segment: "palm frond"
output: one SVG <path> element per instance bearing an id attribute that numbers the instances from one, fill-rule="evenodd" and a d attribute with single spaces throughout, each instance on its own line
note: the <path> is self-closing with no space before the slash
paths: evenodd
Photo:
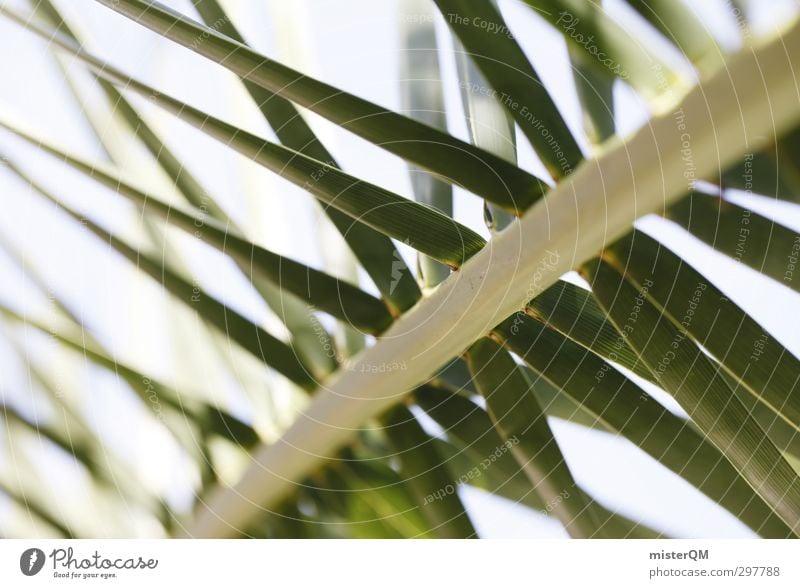
<path id="1" fill-rule="evenodd" d="M 620 451 L 636 451 L 693 496 L 764 538 L 800 537 L 800 366 L 796 341 L 768 320 L 766 308 L 741 303 L 712 262 L 728 256 L 744 276 L 759 272 L 780 296 L 796 296 L 798 177 L 800 25 L 795 18 L 761 39 L 738 3 L 715 8 L 740 26 L 724 40 L 693 8 L 665 0 L 531 0 L 511 7 L 494 1 L 403 0 L 381 42 L 397 44 L 398 62 L 370 53 L 363 63 L 380 63 L 389 85 L 373 93 L 353 91 L 348 76 L 371 74 L 338 61 L 336 73 L 268 57 L 273 49 L 247 25 L 247 6 L 215 0 L 193 0 L 191 15 L 152 0 L 97 0 L 96 21 L 56 0 L 41 0 L 26 12 L 2 4 L 3 25 L 30 32 L 59 82 L 55 115 L 84 132 L 91 148 L 39 122 L 40 111 L 2 104 L 0 181 L 7 181 L 9 211 L 0 234 L 0 270 L 10 287 L 0 302 L 0 355 L 12 368 L 0 394 L 3 435 L 0 493 L 23 532 L 76 538 L 98 534 L 98 526 L 78 516 L 82 503 L 54 504 L 49 459 L 65 463 L 110 535 L 309 537 L 474 538 L 484 533 L 478 502 L 490 494 L 574 537 L 649 538 L 683 534 L 639 512 L 630 496 L 616 502 L 576 465 L 570 435 L 591 440 L 615 438 Z M 181 79 L 160 80 L 155 68 L 137 68 L 98 41 L 102 19 L 117 31 L 143 31 L 157 58 L 184 55 L 183 73 L 199 91 L 180 92 Z M 135 454 L 141 443 L 159 443 L 158 462 L 181 464 L 174 483 L 156 482 Z M 92 249 L 89 256 L 57 240 L 62 228 Z M 107 262 L 136 287 L 109 282 L 101 274 Z M 116 439 L 125 426 L 142 430 L 137 442 Z M 245 169 L 245 187 L 225 168 L 227 160 Z M 98 285 L 130 296 L 98 301 Z M 21 58 L 18 76 L 42 75 Z M 140 282 L 159 299 L 137 299 Z"/>

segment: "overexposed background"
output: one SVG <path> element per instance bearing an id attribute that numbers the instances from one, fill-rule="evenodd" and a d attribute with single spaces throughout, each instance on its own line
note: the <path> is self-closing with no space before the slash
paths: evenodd
<path id="1" fill-rule="evenodd" d="M 242 418 L 265 414 L 256 424 L 269 437 L 279 434 L 302 405 L 277 377 L 263 374 L 256 363 L 242 362 L 232 378 L 207 351 L 207 337 L 190 316 L 146 277 L 0 167 L 0 235 L 24 252 L 28 266 L 45 277 L 51 289 L 78 311 L 92 333 L 122 357 L 167 382 L 199 389 Z M 242 34 L 254 48 L 308 74 L 391 109 L 400 110 L 400 2 L 386 0 L 230 0 L 224 3 Z M 348 256 L 332 254 L 342 242 L 307 194 L 131 94 L 130 98 L 234 219 L 246 228 L 250 238 L 282 254 L 345 277 L 353 277 Z M 753 534 L 733 517 L 623 439 L 550 420 L 576 479 L 608 508 L 680 537 L 747 537 Z M 171 439 L 120 380 L 64 352 L 46 337 L 30 329 L 12 333 L 27 353 L 43 365 L 107 443 L 148 487 L 164 492 L 175 509 L 188 509 L 198 474 Z M 137 77 L 196 107 L 267 138 L 274 137 L 249 97 L 229 72 L 88 0 L 56 1 L 92 51 Z M 1 79 L 0 112 L 86 157 L 104 159 L 45 43 L 0 16 Z M 65 512 L 85 513 L 87 533 L 97 535 L 148 535 L 160 532 L 157 523 L 133 509 L 123 512 L 89 490 L 89 480 L 71 460 L 35 437 L 10 439 L 0 434 L 0 482 L 31 475 L 40 480 L 43 496 Z M 792 352 L 800 356 L 800 317 L 797 294 L 718 254 L 658 218 L 644 218 L 639 225 L 694 264 L 754 316 Z M 141 235 L 140 219 L 129 204 L 6 133 L 0 131 L 0 156 L 11 154 L 49 188 L 102 225 L 135 238 Z M 520 1 L 499 0 L 504 16 L 586 151 L 577 102 L 563 40 Z M 206 290 L 280 336 L 284 327 L 220 254 L 172 229 L 169 245 L 178 248 Z M 406 163 L 310 113 L 307 118 L 346 171 L 408 197 L 412 196 Z M 482 537 L 566 537 L 557 523 L 477 489 L 463 487 L 459 490 Z M 8 339 L 0 336 L 0 394 L 3 401 L 44 422 L 53 417 Z M 38 292 L 0 248 L 0 301 L 33 317 L 54 317 L 52 302 Z M 449 31 L 437 12 L 436 20 L 449 133 L 467 140 Z M 118 136 L 120 154 L 137 182 L 174 201 L 173 189 L 136 144 Z M 724 0 L 689 1 L 724 48 L 735 52 L 742 44 L 738 23 L 722 11 Z M 797 11 L 792 0 L 749 2 L 754 34 L 767 34 Z M 620 133 L 628 134 L 647 121 L 647 106 L 621 83 L 616 89 L 616 114 Z M 740 203 L 800 231 L 800 208 L 742 193 Z M 0 492 L 0 534 L 40 533 L 28 517 Z M 487 237 L 479 198 L 456 189 L 456 219 Z M 648 28 L 622 1 L 606 1 L 624 25 Z M 543 168 L 522 136 L 518 140 L 520 165 L 536 173 Z M 679 70 L 692 75 L 682 57 L 654 38 L 653 42 Z M 83 106 L 103 117 L 102 97 L 87 90 Z M 198 337 L 177 339 L 165 326 L 175 320 Z M 174 0 L 165 4 L 194 17 L 190 2 Z M 261 385 L 273 391 L 274 405 L 264 406 Z M 661 392 L 652 393 L 678 414 L 681 409 Z M 4 4 L 27 11 L 25 0 L 0 0 Z M 67 66 L 79 79 L 87 75 L 67 58 Z M 413 268 L 414 251 L 399 245 Z"/>

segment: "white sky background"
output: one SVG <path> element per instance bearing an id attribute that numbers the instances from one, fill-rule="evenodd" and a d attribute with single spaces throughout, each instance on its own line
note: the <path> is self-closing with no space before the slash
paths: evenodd
<path id="1" fill-rule="evenodd" d="M 175 385 L 204 383 L 206 392 L 244 417 L 252 410 L 253 397 L 240 394 L 240 387 L 262 382 L 253 365 L 237 364 L 236 383 L 211 362 L 195 361 L 207 342 L 185 312 L 182 325 L 198 334 L 193 346 L 183 349 L 163 327 L 182 313 L 155 286 L 71 221 L 25 189 L 7 173 L 0 170 L 0 189 L 5 205 L 0 221 L 0 233 L 26 251 L 28 262 L 45 276 L 53 289 L 70 302 L 101 340 L 139 367 Z M 363 0 L 296 0 L 292 2 L 226 1 L 241 32 L 255 48 L 317 78 L 392 109 L 399 110 L 399 30 L 397 1 Z M 576 479 L 607 507 L 677 536 L 751 537 L 749 530 L 718 506 L 624 440 L 560 422 L 551 423 Z M 331 243 L 320 244 L 322 220 L 308 195 L 140 100 L 134 100 L 201 181 L 250 232 L 249 236 L 275 251 L 322 268 Z M 268 138 L 274 137 L 232 74 L 114 14 L 90 0 L 59 1 L 95 53 L 183 101 Z M 29 331 L 31 354 L 44 359 L 52 374 L 67 381 L 78 404 L 109 442 L 153 488 L 166 488 L 173 504 L 185 503 L 190 495 L 191 474 L 167 435 L 146 416 L 140 403 L 112 377 L 86 365 L 76 371 L 48 342 Z M 1 62 L 0 110 L 86 157 L 102 158 L 42 42 L 0 17 L 0 50 L 12 57 Z M 716 253 L 655 218 L 640 224 L 698 267 L 796 354 L 800 354 L 800 313 L 786 311 L 799 303 L 796 294 Z M 107 227 L 135 237 L 141 233 L 130 206 L 1 131 L 0 151 L 12 154 L 49 187 Z M 554 93 L 571 127 L 580 134 L 580 115 L 562 40 L 517 0 L 501 0 L 504 16 L 544 81 Z M 406 163 L 310 114 L 309 119 L 346 171 L 410 197 L 411 192 Z M 187 251 L 187 260 L 209 291 L 279 335 L 282 327 L 221 256 L 173 232 L 172 242 Z M 461 489 L 479 534 L 486 537 L 565 537 L 558 524 L 475 489 Z M 10 404 L 46 420 L 46 403 L 35 401 L 24 372 L 3 338 L 0 342 L 0 388 Z M 0 252 L 0 300 L 34 316 L 52 316 L 47 302 L 22 280 L 18 269 Z M 449 132 L 467 140 L 447 27 L 437 13 Z M 85 505 L 85 481 L 75 475 L 75 468 L 51 451 L 45 461 L 36 463 L 51 484 L 56 480 L 63 508 Z M 738 47 L 738 29 L 732 19 L 719 18 L 722 1 L 706 0 L 692 3 L 727 49 Z M 617 93 L 618 127 L 628 133 L 646 120 L 647 111 L 633 93 L 620 86 Z M 792 12 L 792 0 L 753 2 L 755 24 L 766 32 Z M 457 191 L 456 219 L 485 235 L 479 198 Z M 766 203 L 759 209 L 750 197 L 745 204 L 800 230 L 799 207 Z M 0 474 L 15 470 L 15 460 L 43 454 L 18 452 L 0 435 Z M 152 533 L 152 524 L 118 512 L 111 517 L 129 533 Z M 271 381 L 284 423 L 297 406 L 279 384 Z M 535 173 L 542 168 L 524 138 L 519 137 L 520 164 Z M 136 173 L 136 180 L 169 197 L 171 188 L 156 174 Z M 9 503 L 0 496 L 0 527 L 22 525 Z M 127 164 L 141 171 L 141 150 L 123 144 Z M 189 1 L 171 1 L 166 4 L 194 17 Z M 621 20 L 637 20 L 615 1 L 607 3 L 619 11 Z M 9 6 L 28 8 L 23 0 L 0 0 Z M 90 528 L 97 534 L 114 534 L 114 527 Z M 347 268 L 339 265 L 328 269 L 346 276 Z M 410 265 L 414 254 L 402 246 Z M 287 41 L 295 51 L 286 54 Z"/>

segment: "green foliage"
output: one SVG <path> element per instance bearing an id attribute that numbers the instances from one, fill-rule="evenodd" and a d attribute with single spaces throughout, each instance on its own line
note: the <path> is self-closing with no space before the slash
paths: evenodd
<path id="1" fill-rule="evenodd" d="M 89 51 L 89 35 L 59 12 L 59 2 L 31 1 L 31 14 L 0 6 L 0 16 L 46 41 L 104 160 L 87 156 L 61 137 L 27 130 L 29 121 L 2 112 L 0 127 L 14 148 L 3 147 L 3 174 L 15 177 L 9 199 L 43 198 L 69 226 L 86 232 L 115 253 L 112 259 L 168 294 L 180 313 L 166 313 L 163 332 L 189 372 L 168 380 L 160 366 L 119 358 L 113 341 L 137 320 L 120 306 L 119 322 L 92 332 L 92 308 L 77 310 L 73 302 L 29 263 L 26 248 L 0 234 L 0 246 L 36 292 L 50 300 L 53 314 L 28 314 L 22 300 L 0 300 L 4 344 L 31 381 L 17 396 L 46 403 L 50 417 L 32 413 L 3 395 L 0 406 L 10 445 L 24 447 L 31 436 L 73 465 L 112 506 L 131 504 L 165 536 L 191 526 L 199 505 L 239 480 L 263 447 L 284 447 L 290 423 L 335 430 L 337 416 L 373 401 L 356 395 L 333 405 L 329 385 L 348 375 L 383 393 L 382 373 L 415 369 L 414 363 L 357 364 L 359 348 L 391 342 L 403 329 L 408 311 L 442 303 L 429 314 L 449 312 L 473 321 L 473 307 L 435 296 L 460 280 L 474 255 L 491 252 L 494 238 L 520 229 L 517 218 L 534 206 L 557 218 L 575 203 L 548 198 L 550 187 L 590 168 L 616 138 L 614 87 L 625 84 L 655 110 L 674 102 L 690 85 L 658 48 L 670 45 L 702 79 L 727 66 L 727 55 L 692 10 L 678 2 L 627 0 L 649 27 L 627 29 L 598 3 L 579 0 L 528 0 L 532 18 L 564 43 L 565 78 L 574 82 L 581 121 L 571 124 L 572 87 L 555 89 L 536 70 L 516 27 L 495 1 L 407 0 L 400 4 L 400 114 L 308 75 L 256 51 L 237 27 L 233 3 L 196 0 L 189 16 L 146 0 L 97 0 L 126 19 L 121 26 L 147 28 L 160 52 L 181 45 L 234 75 L 227 81 L 255 105 L 271 135 L 230 123 L 171 94 L 116 67 L 113 51 Z M 319 449 L 326 461 L 312 472 L 291 478 L 292 491 L 234 533 L 270 537 L 477 537 L 475 518 L 462 499 L 465 488 L 496 495 L 531 514 L 550 517 L 574 537 L 662 537 L 665 531 L 598 502 L 565 458 L 555 421 L 567 421 L 590 435 L 617 435 L 766 538 L 800 535 L 800 395 L 800 362 L 791 349 L 701 272 L 657 239 L 627 225 L 628 233 L 572 264 L 586 283 L 564 276 L 509 316 L 497 316 L 432 378 L 392 396 L 393 406 L 352 432 L 348 444 Z M 798 211 L 800 145 L 796 128 L 755 153 L 740 145 L 741 159 L 662 212 L 698 248 L 711 248 L 797 292 L 800 239 L 791 227 L 747 208 L 743 202 L 757 193 Z M 338 233 L 337 241 L 363 272 L 348 276 L 273 250 L 230 203 L 243 195 L 233 181 L 224 197 L 204 185 L 192 159 L 192 145 L 177 145 L 156 126 L 150 106 L 273 174 L 279 192 L 287 182 L 307 194 Z M 165 489 L 152 489 L 109 442 L 114 427 L 97 427 L 65 381 L 34 350 L 29 334 L 48 343 L 75 375 L 83 367 L 120 381 L 122 388 L 96 391 L 136 407 L 154 430 L 163 431 L 192 472 L 192 504 L 176 505 Z M 343 169 L 343 159 L 309 112 L 406 161 L 414 199 Z M 0 467 L 0 492 L 46 536 L 88 535 L 69 512 L 51 508 L 34 474 L 16 477 Z M 188 243 L 202 243 L 228 262 L 275 323 L 235 310 L 229 293 L 215 288 L 186 264 Z M 456 219 L 456 186 L 482 198 L 491 239 Z M 52 182 L 38 152 L 44 152 L 64 176 L 98 189 L 108 200 L 77 205 L 80 195 Z M 123 203 L 136 219 L 138 238 L 111 229 L 103 206 Z M 469 142 L 449 134 L 459 112 L 446 112 L 448 90 L 461 96 Z M 144 174 L 113 148 L 105 124 L 146 160 Z M 329 403 L 331 423 L 313 422 L 299 413 L 311 402 Z M 547 171 L 543 180 L 524 168 L 520 154 L 529 146 Z M 684 411 L 673 412 L 651 387 L 671 397 Z M 413 251 L 418 272 L 410 271 L 401 242 Z M 446 76 L 448 59 L 454 61 L 457 87 Z M 477 293 L 489 275 L 462 286 Z M 294 232 L 303 222 L 288 215 L 282 220 Z M 433 15 L 451 31 L 442 38 Z M 83 99 L 94 91 L 102 99 L 95 105 Z M 651 170 L 618 170 L 646 176 Z M 191 316 L 191 331 L 178 315 Z"/>

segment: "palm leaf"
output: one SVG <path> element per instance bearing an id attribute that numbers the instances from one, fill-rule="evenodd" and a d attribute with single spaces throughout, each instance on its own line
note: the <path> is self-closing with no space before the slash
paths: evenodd
<path id="1" fill-rule="evenodd" d="M 362 266 L 372 279 L 386 300 L 398 311 L 406 311 L 420 298 L 420 292 L 397 250 L 389 239 L 360 222 L 353 222 L 351 218 L 332 207 L 326 206 L 322 209 L 339 231 Z M 242 80 L 245 87 L 282 144 L 317 161 L 324 162 L 333 167 L 339 167 L 334 157 L 315 134 L 298 110 L 290 101 L 248 80 Z M 230 18 L 216 0 L 195 0 L 194 5 L 206 25 L 241 43 L 245 43 Z"/>
<path id="2" fill-rule="evenodd" d="M 222 533 L 219 517 L 234 525 L 247 518 L 251 501 L 268 506 L 285 498 L 291 480 L 305 475 L 350 438 L 347 431 L 390 407 L 400 393 L 419 386 L 469 344 L 550 285 L 579 261 L 590 260 L 607 241 L 625 234 L 638 216 L 661 209 L 686 193 L 685 166 L 681 152 L 681 131 L 676 132 L 674 111 L 658 115 L 628 139 L 608 147 L 598 157 L 561 181 L 549 194 L 546 202 L 539 202 L 519 220 L 518 230 L 502 232 L 460 269 L 457 279 L 448 279 L 386 332 L 384 337 L 358 357 L 354 371 L 339 372 L 284 436 L 282 444 L 263 448 L 256 456 L 255 463 L 230 493 L 221 488 L 198 514 L 190 531 L 204 535 Z M 726 137 L 700 144 L 694 160 L 696 177 L 705 177 L 741 158 L 751 137 L 759 137 L 758 129 L 775 128 L 779 134 L 793 128 L 797 122 L 796 89 L 787 76 L 797 65 L 790 57 L 800 44 L 800 30 L 795 25 L 780 36 L 729 60 L 727 66 L 686 93 L 676 107 L 698 137 Z M 414 370 L 391 370 L 366 379 L 357 370 L 398 361 L 413 362 Z M 310 423 L 329 420 L 336 413 L 336 426 L 320 431 Z M 750 142 L 750 148 L 761 148 L 770 140 L 764 136 Z M 647 170 L 640 175 L 619 173 L 623 169 Z M 732 92 L 742 99 L 735 106 L 728 100 Z M 597 186 L 603 186 L 607 198 L 597 198 Z M 749 82 L 757 76 L 764 80 L 763 86 Z M 556 263 L 546 263 L 554 252 L 558 254 Z"/>
<path id="3" fill-rule="evenodd" d="M 311 193 L 322 202 L 387 235 L 402 241 L 447 264 L 457 267 L 481 248 L 485 242 L 480 236 L 433 209 L 421 206 L 391 192 L 348 175 L 325 162 L 316 161 L 281 145 L 269 142 L 208 115 L 131 78 L 67 42 L 62 40 L 61 46 L 87 62 L 97 74 L 121 84 L 128 89 L 143 94 L 180 118 Z"/>
<path id="4" fill-rule="evenodd" d="M 600 520 L 594 516 L 591 502 L 579 491 L 543 413 L 531 391 L 530 383 L 508 353 L 490 339 L 483 339 L 472 345 L 467 355 L 469 364 L 479 389 L 487 404 L 488 410 L 505 443 L 529 478 L 545 504 L 552 506 L 554 513 L 571 535 L 585 538 L 603 535 Z"/>
<path id="5" fill-rule="evenodd" d="M 649 281 L 639 284 L 628 281 L 618 268 L 601 260 L 596 264 L 588 264 L 583 270 L 592 282 L 593 292 L 603 307 L 608 311 L 619 331 L 627 333 L 627 339 L 661 384 L 682 406 L 705 435 L 716 445 L 759 495 L 767 501 L 795 534 L 800 530 L 800 478 L 767 437 L 756 421 L 734 395 L 711 360 L 670 322 L 669 317 L 661 315 L 648 299 Z M 676 369 L 675 365 L 688 366 L 689 372 L 684 368 Z M 670 361 L 674 356 L 676 363 Z"/>
<path id="6" fill-rule="evenodd" d="M 713 69 L 720 64 L 721 52 L 712 34 L 693 12 L 684 5 L 666 0 L 627 0 L 627 3 L 668 39 L 673 42 L 682 53 L 702 69 Z"/>
<path id="7" fill-rule="evenodd" d="M 516 41 L 495 5 L 489 0 L 478 0 L 466 4 L 450 0 L 435 0 L 451 28 L 491 87 L 477 87 L 475 91 L 489 94 L 496 98 L 518 125 L 545 164 L 552 178 L 560 178 L 573 170 L 583 158 L 581 151 L 552 99 Z"/>
<path id="8" fill-rule="evenodd" d="M 609 248 L 610 259 L 617 260 L 617 271 L 622 271 L 636 284 L 648 283 L 648 295 L 663 317 L 668 317 L 675 327 L 688 333 L 691 338 L 717 359 L 729 375 L 742 387 L 772 411 L 773 415 L 784 420 L 796 430 L 800 424 L 800 399 L 797 395 L 800 362 L 769 333 L 719 290 L 706 278 L 669 250 L 643 233 L 636 232 Z"/>
<path id="9" fill-rule="evenodd" d="M 348 35 L 370 46 L 354 60 L 343 41 L 307 76 L 294 64 L 313 61 L 286 53 L 286 65 L 261 53 L 269 45 L 242 7 L 217 0 L 194 0 L 188 16 L 150 0 L 100 0 L 92 15 L 48 0 L 29 3 L 30 14 L 0 5 L 0 15 L 40 38 L 44 62 L 22 54 L 11 60 L 3 136 L 4 171 L 9 199 L 0 244 L 11 265 L 8 294 L 0 307 L 10 377 L 1 401 L 6 459 L 0 486 L 15 522 L 1 532 L 73 536 L 138 533 L 207 537 L 473 537 L 484 533 L 481 504 L 487 493 L 517 503 L 518 512 L 580 537 L 661 537 L 641 519 L 636 497 L 583 486 L 570 443 L 613 436 L 714 502 L 760 536 L 785 539 L 800 532 L 800 411 L 795 385 L 800 368 L 789 329 L 765 330 L 764 308 L 733 304 L 714 265 L 700 273 L 691 264 L 708 246 L 793 289 L 797 239 L 788 215 L 796 210 L 800 23 L 782 23 L 766 36 L 760 6 L 748 5 L 751 30 L 739 4 L 701 10 L 737 20 L 743 51 L 699 19 L 695 7 L 661 0 L 530 0 L 517 8 L 494 1 L 404 0 L 398 15 L 369 29 L 348 21 Z M 141 272 L 166 296 L 115 314 L 118 298 L 98 300 L 95 255 L 139 286 Z M 272 11 L 278 33 L 295 44 L 339 40 L 341 19 L 356 15 L 345 6 L 324 14 L 335 24 L 309 39 L 287 11 Z M 310 193 L 312 200 L 275 202 L 288 213 L 271 219 L 260 167 L 292 184 L 275 183 L 275 192 Z M 653 212 L 687 229 L 670 229 L 671 250 L 635 227 L 639 218 Z M 115 438 L 122 429 L 167 434 L 165 447 L 139 464 L 140 443 Z M 162 316 L 163 345 L 142 347 L 143 326 Z M 216 285 L 198 257 L 233 270 L 231 283 Z M 372 82 L 372 66 L 386 74 L 365 100 L 351 89 Z M 124 58 L 148 55 L 155 50 L 134 79 Z M 411 274 L 401 241 L 417 252 L 417 277 Z M 329 150 L 328 135 L 346 140 L 351 154 Z M 112 40 L 137 31 L 128 56 Z M 123 216 L 101 214 L 100 204 L 123 206 Z M 785 217 L 755 211 L 778 209 L 754 194 L 774 198 Z M 101 420 L 124 406 L 124 424 Z M 76 252 L 59 242 L 63 238 L 82 237 Z M 177 466 L 169 481 L 152 467 Z M 24 120 L 45 121 L 39 132 L 27 131 Z M 528 171 L 529 164 L 546 169 L 544 182 Z M 78 206 L 74 185 L 92 192 Z M 168 135 L 154 124 L 162 120 L 179 135 Z M 268 315 L 235 311 L 254 304 Z M 21 80 L 44 91 L 24 94 Z M 83 156 L 84 138 L 97 156 Z M 236 168 L 243 178 L 219 175 Z M 376 4 L 369 15 L 389 14 Z M 384 53 L 400 48 L 397 62 Z"/>
<path id="10" fill-rule="evenodd" d="M 457 39 L 453 39 L 456 56 L 456 63 L 462 102 L 467 120 L 468 129 L 472 143 L 517 165 L 516 132 L 513 118 L 501 104 L 495 91 L 490 91 L 490 86 L 472 59 L 466 52 Z M 484 215 L 486 223 L 490 230 L 495 231 L 502 230 L 514 220 L 514 216 L 486 199 Z"/>
<path id="11" fill-rule="evenodd" d="M 473 538 L 476 533 L 457 493 L 445 491 L 452 481 L 449 477 L 441 459 L 432 445 L 433 441 L 424 431 L 407 408 L 399 406 L 392 409 L 385 419 L 385 432 L 395 450 L 400 463 L 400 473 L 410 488 L 422 513 L 429 522 L 429 534 L 443 538 Z"/>
<path id="12" fill-rule="evenodd" d="M 262 328 L 208 294 L 197 285 L 190 282 L 163 265 L 161 261 L 143 252 L 72 209 L 40 185 L 29 180 L 29 185 L 37 192 L 107 244 L 189 308 L 197 311 L 202 318 L 255 357 L 273 368 L 303 388 L 312 389 L 314 384 L 310 371 L 305 367 L 291 348 Z"/>
<path id="13" fill-rule="evenodd" d="M 401 70 L 402 108 L 412 117 L 432 127 L 445 131 L 447 126 L 444 105 L 443 91 L 436 47 L 436 36 L 429 5 L 423 0 L 405 0 L 401 6 L 401 15 L 404 50 L 402 54 Z M 409 165 L 409 172 L 415 199 L 452 217 L 453 213 L 452 185 L 413 165 Z M 450 268 L 426 256 L 421 256 L 418 263 L 422 282 L 430 289 L 449 276 Z M 403 18 L 403 14 L 413 15 L 417 18 Z"/>
<path id="14" fill-rule="evenodd" d="M 297 262 L 274 253 L 250 242 L 214 221 L 170 205 L 128 183 L 111 170 L 107 170 L 97 163 L 89 163 L 32 137 L 19 129 L 6 124 L 0 120 L 0 125 L 62 160 L 79 171 L 134 203 L 144 214 L 158 216 L 171 226 L 177 227 L 203 242 L 232 257 L 242 268 L 246 268 L 246 275 L 251 280 L 260 280 L 274 289 L 281 288 L 307 303 L 369 332 L 376 333 L 386 328 L 391 321 L 388 309 L 378 300 L 348 283 Z M 34 187 L 39 186 L 16 167 L 15 172 Z"/>
<path id="15" fill-rule="evenodd" d="M 796 259 L 800 250 L 800 235 L 785 226 L 727 200 L 700 193 L 693 194 L 668 210 L 667 217 L 716 250 L 758 271 L 789 288 L 800 291 L 800 287 L 793 277 Z M 714 224 L 698 222 L 701 217 L 714 219 Z"/>
<path id="16" fill-rule="evenodd" d="M 654 99 L 668 88 L 680 83 L 677 75 L 654 50 L 638 39 L 611 16 L 601 9 L 600 4 L 594 0 L 525 0 L 536 14 L 551 24 L 574 50 L 585 55 L 584 64 L 595 69 L 602 75 L 610 74 L 629 83 L 647 98 Z"/>
<path id="17" fill-rule="evenodd" d="M 374 104 L 304 75 L 257 53 L 212 29 L 202 26 L 158 3 L 138 0 L 111 1 L 97 0 L 102 4 L 229 69 L 241 77 L 313 111 L 348 130 L 429 171 L 450 179 L 476 194 L 496 200 L 510 210 L 523 210 L 543 194 L 543 185 L 528 173 L 490 154 L 414 120 L 386 110 Z M 205 42 L 195 43 L 202 36 Z"/>
<path id="18" fill-rule="evenodd" d="M 625 438 L 705 493 L 759 533 L 772 537 L 788 537 L 792 530 L 773 513 L 770 504 L 759 496 L 727 461 L 716 447 L 693 429 L 689 423 L 675 416 L 644 391 L 606 362 L 524 316 L 506 321 L 495 330 L 495 335 L 502 339 L 506 347 L 521 357 L 532 368 L 573 399 L 577 410 L 586 411 L 595 419 Z"/>
<path id="19" fill-rule="evenodd" d="M 96 77 L 96 82 L 106 99 L 114 117 L 140 140 L 183 197 L 198 210 L 229 226 L 236 228 L 232 220 L 217 202 L 167 146 L 133 105 L 108 81 Z M 264 299 L 279 316 L 293 335 L 298 353 L 304 357 L 317 375 L 321 377 L 333 370 L 336 363 L 320 342 L 320 331 L 325 329 L 317 322 L 312 322 L 307 307 L 288 297 L 276 296 L 273 289 L 257 280 L 254 285 Z M 56 33 L 62 33 L 78 46 L 82 45 L 76 33 L 65 21 L 58 9 L 48 0 L 32 4 L 56 30 Z M 81 109 L 90 123 L 99 142 L 108 154 L 114 150 L 102 125 L 89 110 Z M 53 35 L 12 11 L 4 13 L 13 20 L 46 39 Z M 155 241 L 163 240 L 157 228 L 145 218 L 145 227 Z M 81 98 L 79 89 L 73 82 L 71 89 L 77 99 Z M 404 280 L 400 292 L 406 284 L 413 284 L 412 280 Z M 166 256 L 176 261 L 171 252 Z M 119 158 L 111 156 L 115 162 L 119 164 Z M 70 73 L 62 67 L 65 77 Z M 246 274 L 247 263 L 241 269 Z M 55 55 L 59 64 L 64 63 Z M 322 338 L 330 340 L 330 335 Z"/>

